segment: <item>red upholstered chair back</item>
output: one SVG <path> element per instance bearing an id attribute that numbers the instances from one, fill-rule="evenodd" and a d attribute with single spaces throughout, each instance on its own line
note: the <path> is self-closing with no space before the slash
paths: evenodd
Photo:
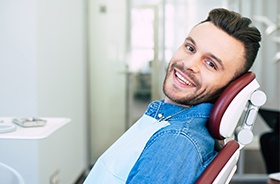
<path id="1" fill-rule="evenodd" d="M 252 130 L 256 115 L 259 107 L 265 103 L 266 97 L 264 93 L 258 89 L 260 86 L 255 78 L 255 74 L 250 71 L 231 83 L 220 96 L 215 103 L 209 118 L 208 127 L 210 133 L 216 140 L 223 140 L 227 138 L 231 138 L 231 141 L 226 142 L 215 158 L 206 169 L 197 181 L 196 184 L 206 184 L 215 183 L 222 184 L 229 183 L 236 169 L 236 164 L 238 160 L 241 149 L 252 141 L 253 137 Z M 239 132 L 236 132 L 237 126 L 242 120 L 242 125 L 238 128 Z M 235 133 L 237 138 L 233 138 Z M 245 117 L 241 120 L 239 117 Z"/>

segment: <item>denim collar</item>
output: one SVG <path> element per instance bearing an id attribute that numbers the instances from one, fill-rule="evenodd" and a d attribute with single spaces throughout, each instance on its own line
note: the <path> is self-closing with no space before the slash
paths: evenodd
<path id="1" fill-rule="evenodd" d="M 209 117 L 213 104 L 209 103 L 202 103 L 188 108 L 173 104 L 165 103 L 164 100 L 158 100 L 158 101 L 151 102 L 146 111 L 145 114 L 159 120 L 164 117 L 169 117 L 170 115 L 172 119 L 175 118 L 177 119 L 191 117 Z"/>

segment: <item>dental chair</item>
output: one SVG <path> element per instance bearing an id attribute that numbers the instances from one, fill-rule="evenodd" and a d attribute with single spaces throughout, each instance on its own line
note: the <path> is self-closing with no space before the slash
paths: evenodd
<path id="1" fill-rule="evenodd" d="M 259 107 L 263 105 L 266 101 L 266 97 L 265 93 L 259 90 L 259 85 L 253 72 L 248 72 L 231 83 L 224 91 L 215 103 L 209 119 L 208 126 L 209 132 L 215 139 L 223 142 L 220 150 L 217 155 L 201 175 L 196 182 L 196 184 L 226 184 L 230 182 L 237 168 L 237 164 L 241 149 L 242 149 L 253 140 L 253 135 L 252 131 L 256 117 L 258 113 Z"/>

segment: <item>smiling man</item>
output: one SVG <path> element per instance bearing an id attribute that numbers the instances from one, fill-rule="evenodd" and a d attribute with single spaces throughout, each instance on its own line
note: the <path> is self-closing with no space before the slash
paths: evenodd
<path id="1" fill-rule="evenodd" d="M 183 44 L 175 53 L 170 62 L 166 77 L 164 84 L 164 92 L 166 96 L 165 102 L 170 103 L 175 103 L 188 106 L 198 104 L 204 102 L 210 102 L 214 101 L 224 87 L 234 78 L 244 72 L 242 68 L 244 68 L 246 58 L 245 57 L 245 50 L 242 42 L 229 35 L 229 34 L 220 29 L 211 22 L 206 22 L 196 26 L 193 28 Z"/>
<path id="2" fill-rule="evenodd" d="M 251 26 L 251 20 L 247 18 L 242 17 L 238 14 L 224 9 L 214 9 L 209 14 L 208 18 L 194 27 L 186 38 L 184 42 L 174 54 L 170 61 L 167 71 L 163 86 L 163 91 L 166 97 L 162 100 L 152 102 L 142 117 L 124 134 L 100 157 L 86 179 L 84 184 L 115 184 L 119 183 L 144 184 L 151 183 L 155 184 L 194 183 L 208 165 L 216 155 L 214 148 L 215 141 L 208 132 L 206 124 L 213 104 L 223 90 L 229 83 L 248 71 L 251 67 L 255 59 L 260 46 L 261 34 L 256 28 Z"/>

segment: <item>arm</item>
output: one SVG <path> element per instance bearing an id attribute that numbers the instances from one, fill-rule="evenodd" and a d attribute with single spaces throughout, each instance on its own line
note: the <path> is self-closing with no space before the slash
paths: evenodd
<path id="1" fill-rule="evenodd" d="M 200 156 L 197 151 L 194 145 L 187 135 L 175 130 L 168 130 L 170 131 L 161 132 L 155 135 L 150 139 L 142 153 L 132 169 L 127 179 L 126 183 L 130 184 L 139 183 L 172 183 L 194 183 L 204 168 L 203 168 L 201 163 Z"/>

